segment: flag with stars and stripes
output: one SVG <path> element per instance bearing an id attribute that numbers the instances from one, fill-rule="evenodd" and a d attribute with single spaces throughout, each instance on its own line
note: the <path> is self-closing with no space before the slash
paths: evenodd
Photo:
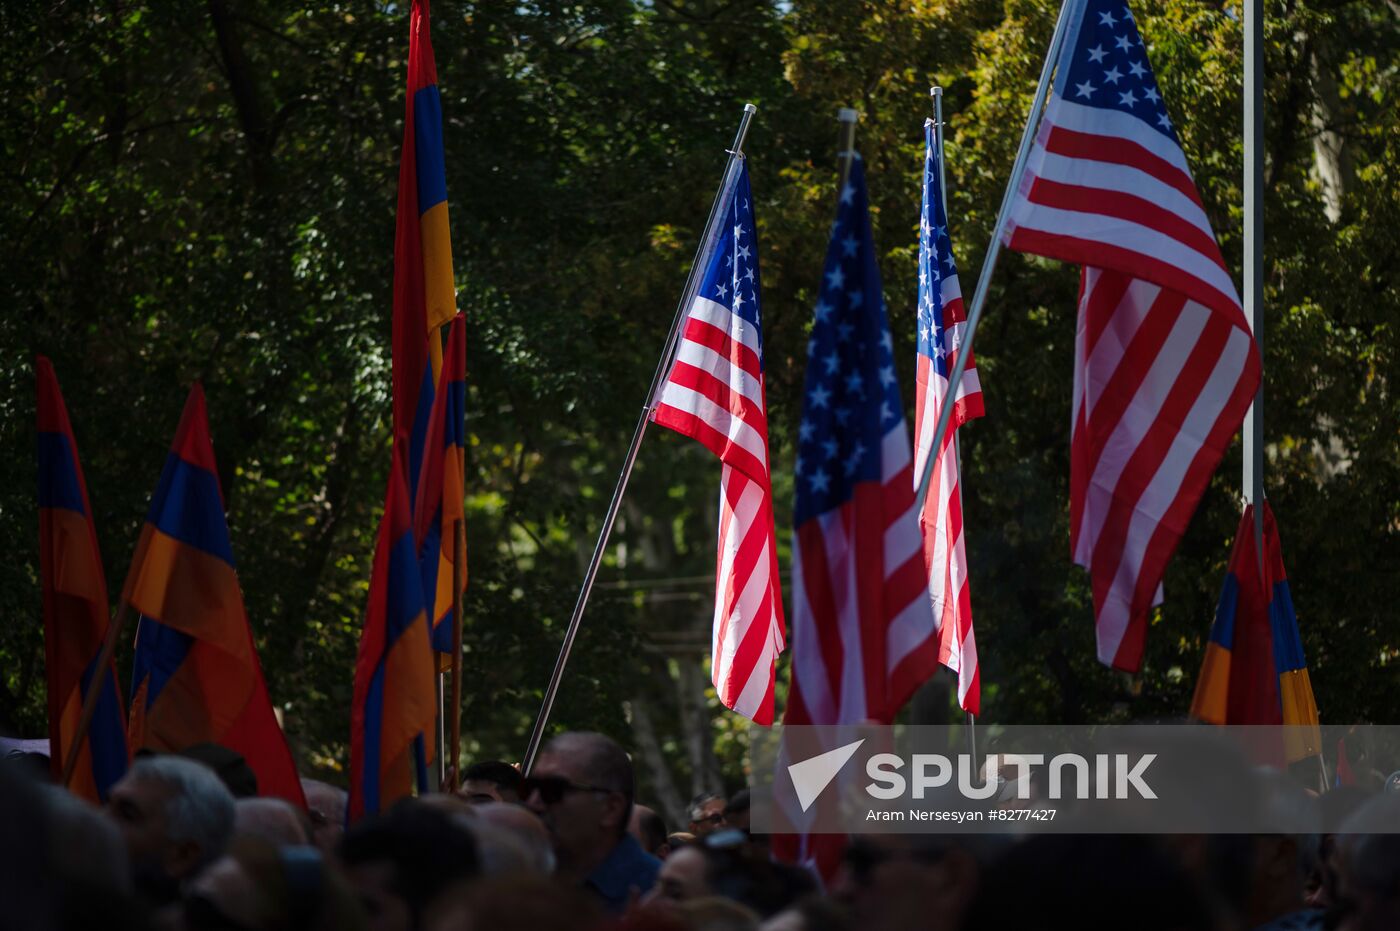
<path id="1" fill-rule="evenodd" d="M 912 461 L 869 219 L 863 165 L 857 156 L 841 196 L 810 337 L 796 474 L 795 530 L 793 545 L 793 664 L 785 724 L 835 724 L 890 720 L 922 680 L 916 673 L 927 658 L 919 653 L 933 627 L 914 498 Z"/>
<path id="2" fill-rule="evenodd" d="M 1258 351 L 1157 84 L 1135 21 L 1122 0 L 1072 0 L 1065 42 L 1059 55 L 1055 84 L 1022 182 L 1011 206 L 1006 243 L 1014 249 L 1083 265 L 1076 341 L 1071 454 L 1071 546 L 1075 562 L 1090 569 L 1100 661 L 1133 672 L 1141 665 L 1148 613 L 1160 601 L 1164 571 L 1216 466 L 1251 403 L 1260 379 Z"/>
<path id="3" fill-rule="evenodd" d="M 652 415 L 654 421 L 699 441 L 721 460 L 715 612 L 712 635 L 712 679 L 723 704 L 760 724 L 772 724 L 774 713 L 774 666 L 785 640 L 771 490 L 761 328 L 759 260 L 747 165 L 740 159 L 721 195 L 717 230 L 698 261 L 705 270 L 680 331 L 675 355 Z"/>
<path id="4" fill-rule="evenodd" d="M 930 655 L 922 679 L 932 673 L 932 657 L 957 674 L 959 706 L 974 714 L 980 713 L 980 683 L 964 540 L 960 466 L 954 438 L 957 427 L 984 414 L 982 393 L 975 363 L 970 357 L 958 390 L 953 413 L 932 472 L 930 488 L 919 518 L 934 626 L 922 651 Z M 931 449 L 935 427 L 947 398 L 949 372 L 955 364 L 966 321 L 942 194 L 938 147 L 932 121 L 925 125 L 926 144 L 920 228 L 914 478 L 916 487 Z"/>

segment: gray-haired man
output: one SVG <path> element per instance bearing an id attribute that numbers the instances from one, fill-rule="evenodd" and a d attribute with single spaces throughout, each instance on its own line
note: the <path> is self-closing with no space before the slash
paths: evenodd
<path id="1" fill-rule="evenodd" d="M 126 844 L 137 889 L 151 905 L 161 905 L 177 899 L 182 884 L 223 853 L 234 832 L 235 804 L 231 794 L 210 767 L 177 756 L 154 756 L 137 758 L 124 778 L 112 787 L 106 809 L 121 831 Z"/>

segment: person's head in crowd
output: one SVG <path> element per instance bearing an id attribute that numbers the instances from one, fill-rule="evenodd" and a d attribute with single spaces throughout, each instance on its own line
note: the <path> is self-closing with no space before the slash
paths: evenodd
<path id="1" fill-rule="evenodd" d="M 46 808 L 50 865 L 60 873 L 84 879 L 101 886 L 123 892 L 131 891 L 132 883 L 127 850 L 121 831 L 97 809 L 66 791 L 54 786 L 44 786 L 42 795 Z"/>
<path id="2" fill-rule="evenodd" d="M 456 794 L 470 803 L 497 802 L 520 802 L 520 787 L 523 777 L 516 767 L 503 761 L 481 761 L 470 765 L 463 772 L 460 786 Z"/>
<path id="3" fill-rule="evenodd" d="M 501 802 L 474 804 L 470 809 L 473 819 L 473 828 L 476 832 L 483 876 L 492 876 L 513 873 L 548 875 L 554 872 L 555 856 L 550 836 L 537 814 L 518 804 Z"/>
<path id="4" fill-rule="evenodd" d="M 423 926 L 424 915 L 437 897 L 477 876 L 479 868 L 476 842 L 465 817 L 450 816 L 410 798 L 398 803 L 386 814 L 359 822 L 344 833 L 337 851 L 348 880 L 359 895 L 371 931 L 415 931 Z"/>
<path id="5" fill-rule="evenodd" d="M 1157 752 L 1150 769 L 1150 784 L 1158 798 L 1173 800 L 1169 806 L 1131 794 L 1127 800 L 1104 802 L 1101 816 L 1110 819 L 1109 830 L 1121 831 L 1130 826 L 1160 837 L 1163 846 L 1202 891 L 1213 910 L 1223 910 L 1242 923 L 1246 918 L 1253 879 L 1254 841 L 1247 833 L 1218 833 L 1218 824 L 1262 825 L 1262 795 L 1256 770 L 1237 746 L 1230 744 L 1212 728 L 1175 727 L 1154 729 L 1150 740 L 1111 734 L 1104 739 L 1112 744 L 1097 749 L 1115 752 Z"/>
<path id="6" fill-rule="evenodd" d="M 701 845 L 693 843 L 672 850 L 662 863 L 656 883 L 644 899 L 649 903 L 675 903 L 714 894 L 710 881 L 708 859 Z"/>
<path id="7" fill-rule="evenodd" d="M 912 927 L 958 927 L 978 887 L 986 862 L 993 857 L 1002 844 L 998 838 L 967 835 L 925 834 L 884 834 L 852 836 L 842 854 L 842 863 L 832 884 L 832 896 L 849 908 L 854 926 L 866 931 Z"/>
<path id="8" fill-rule="evenodd" d="M 205 765 L 175 755 L 137 757 L 125 776 L 111 788 L 106 810 L 123 835 L 137 889 L 153 904 L 172 900 L 178 893 L 179 885 L 222 854 L 233 834 L 235 814 L 234 799 L 217 775 Z"/>
<path id="9" fill-rule="evenodd" d="M 1261 832 L 1253 836 L 1249 895 L 1243 913 L 1248 927 L 1264 926 L 1292 915 L 1304 918 L 1304 882 L 1314 863 L 1321 824 L 1316 799 L 1289 777 L 1273 769 L 1260 769 L 1255 775 L 1260 794 Z"/>
<path id="10" fill-rule="evenodd" d="M 1346 819 L 1336 837 L 1336 859 L 1339 901 L 1336 908 L 1342 915 L 1338 931 L 1379 931 L 1400 928 L 1400 793 L 1384 792 L 1369 800 Z"/>
<path id="11" fill-rule="evenodd" d="M 666 843 L 668 851 L 673 851 L 681 847 L 696 841 L 696 836 L 689 832 L 678 831 L 667 834 Z"/>
<path id="12" fill-rule="evenodd" d="M 227 747 L 214 743 L 202 743 L 190 746 L 176 752 L 180 756 L 202 764 L 214 771 L 235 799 L 257 797 L 259 790 L 258 781 L 255 773 L 241 754 Z"/>
<path id="13" fill-rule="evenodd" d="M 527 805 L 541 817 L 553 840 L 560 874 L 593 888 L 612 912 L 620 912 L 634 895 L 646 892 L 655 881 L 660 862 L 645 851 L 627 831 L 634 797 L 634 777 L 631 761 L 620 745 L 600 733 L 572 732 L 557 736 L 543 748 L 521 790 Z"/>
<path id="14" fill-rule="evenodd" d="M 732 900 L 715 896 L 689 899 L 678 904 L 674 910 L 689 931 L 759 931 L 759 918 L 752 909 Z"/>
<path id="15" fill-rule="evenodd" d="M 702 837 L 717 830 L 725 825 L 725 799 L 717 793 L 705 792 L 693 797 L 687 808 L 690 832 L 697 837 Z"/>
<path id="16" fill-rule="evenodd" d="M 235 835 L 261 838 L 277 847 L 290 846 L 304 846 L 311 842 L 310 834 L 303 814 L 283 799 L 257 797 L 237 799 L 235 803 Z"/>
<path id="17" fill-rule="evenodd" d="M 723 810 L 724 820 L 727 825 L 748 833 L 750 829 L 750 811 L 751 803 L 750 790 L 746 788 L 738 791 L 727 802 Z"/>
<path id="18" fill-rule="evenodd" d="M 1337 830 L 1357 810 L 1367 802 L 1370 796 L 1361 788 L 1354 786 L 1339 786 L 1331 789 L 1317 798 L 1317 806 L 1322 827 L 1315 850 L 1315 858 L 1305 882 L 1305 899 L 1308 905 L 1322 909 L 1329 909 L 1338 903 L 1340 898 L 1337 864 Z"/>
<path id="19" fill-rule="evenodd" d="M 850 931 L 853 927 L 845 911 L 830 899 L 815 893 L 804 898 L 770 918 L 761 925 L 760 931 Z"/>
<path id="20" fill-rule="evenodd" d="M 102 927 L 111 931 L 146 927 L 147 913 L 135 898 L 127 853 L 120 830 L 99 810 L 66 791 L 53 786 L 42 786 L 41 798 L 47 844 L 43 851 L 29 850 L 54 886 L 56 911 L 52 927 L 67 928 Z M 3 830 L 22 830 L 22 826 L 0 814 Z M 40 889 L 32 887 L 13 890 L 21 896 L 36 896 Z M 14 896 L 0 893 L 6 913 L 16 900 Z M 18 922 L 13 927 L 42 927 L 42 922 Z"/>
<path id="21" fill-rule="evenodd" d="M 107 931 L 147 930 L 147 910 L 134 898 L 125 848 L 119 830 L 86 802 L 52 785 L 26 767 L 0 765 L 0 880 L 0 929 L 85 929 L 99 927 Z"/>
<path id="22" fill-rule="evenodd" d="M 761 918 L 771 917 L 817 889 L 811 874 L 798 867 L 773 862 L 764 849 L 750 843 L 744 833 L 736 829 L 724 829 L 672 851 L 664 862 L 656 885 L 646 900 L 650 905 L 667 906 L 713 896 L 737 902 Z"/>
<path id="23" fill-rule="evenodd" d="M 511 876 L 484 879 L 454 891 L 434 908 L 424 927 L 428 931 L 544 931 L 548 929 L 576 929 L 582 931 L 606 928 L 610 931 L 619 931 L 622 926 L 607 921 L 598 900 L 584 890 L 560 880 L 542 876 L 516 874 Z"/>
<path id="24" fill-rule="evenodd" d="M 1049 918 L 1080 931 L 1217 931 L 1238 926 L 1210 908 L 1193 878 L 1179 866 L 1155 837 L 1137 834 L 1050 834 L 1033 836 L 1005 849 L 984 873 L 960 927 L 975 929 L 1036 929 L 1049 926 Z M 868 924 L 862 914 L 852 914 L 853 925 L 863 931 L 885 928 L 945 927 L 925 913 L 913 915 L 902 924 Z"/>
<path id="25" fill-rule="evenodd" d="M 640 804 L 634 804 L 629 822 L 628 830 L 644 850 L 664 861 L 669 852 L 665 823 L 658 813 L 650 807 Z"/>
<path id="26" fill-rule="evenodd" d="M 363 912 L 345 880 L 325 862 L 320 850 L 311 846 L 278 846 L 253 836 L 239 836 L 233 841 L 226 855 L 215 861 L 185 888 L 179 908 L 182 927 L 188 931 L 233 931 L 358 931 L 366 926 Z"/>
<path id="27" fill-rule="evenodd" d="M 22 773 L 24 777 L 40 782 L 53 782 L 51 757 L 47 754 L 24 749 L 12 748 L 0 756 L 0 766 L 12 772 Z"/>
<path id="28" fill-rule="evenodd" d="M 315 779 L 303 778 L 301 783 L 308 805 L 307 812 L 312 829 L 312 841 L 323 853 L 332 854 L 343 833 L 348 797 L 346 790 Z"/>

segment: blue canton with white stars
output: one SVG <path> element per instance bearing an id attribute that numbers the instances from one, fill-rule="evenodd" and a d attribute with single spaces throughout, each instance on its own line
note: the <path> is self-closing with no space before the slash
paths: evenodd
<path id="1" fill-rule="evenodd" d="M 935 154 L 937 149 L 933 125 L 930 120 L 925 126 L 926 140 L 923 197 L 920 219 L 919 272 L 917 319 L 917 348 L 919 353 L 930 358 L 935 371 L 946 380 L 949 373 L 948 359 L 951 351 L 956 349 L 951 336 L 945 329 L 946 323 L 941 294 L 942 279 L 957 274 L 947 228 L 948 224 L 942 200 L 939 169 Z"/>
<path id="2" fill-rule="evenodd" d="M 699 289 L 699 295 L 724 306 L 753 327 L 760 337 L 757 344 L 761 347 L 760 278 L 756 231 L 747 165 L 742 163 L 714 249 L 707 264 Z"/>
<path id="3" fill-rule="evenodd" d="M 1174 141 L 1179 143 L 1158 88 L 1133 16 L 1122 0 L 1088 0 L 1083 10 L 1078 34 L 1062 56 L 1055 89 L 1062 99 L 1081 105 L 1129 113 Z M 1066 53 L 1070 67 L 1064 67 Z"/>
<path id="4" fill-rule="evenodd" d="M 881 481 L 881 448 L 884 435 L 903 418 L 879 273 L 867 209 L 867 196 L 862 162 L 858 156 L 853 160 L 847 185 L 841 192 L 836 221 L 833 227 L 809 343 L 796 475 L 795 521 L 798 526 L 851 500 L 855 483 Z"/>

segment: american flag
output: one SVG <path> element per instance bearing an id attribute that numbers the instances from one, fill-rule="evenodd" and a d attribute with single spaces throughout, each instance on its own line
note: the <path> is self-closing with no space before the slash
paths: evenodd
<path id="1" fill-rule="evenodd" d="M 794 657 L 785 724 L 832 724 L 890 720 L 922 680 L 908 673 L 933 629 L 914 500 L 912 463 L 867 208 L 863 166 L 857 157 L 841 195 L 810 338 L 797 463 L 793 568 Z"/>
<path id="2" fill-rule="evenodd" d="M 700 260 L 705 272 L 681 328 L 676 353 L 653 414 L 653 421 L 698 440 L 721 459 L 721 470 L 712 677 L 722 703 L 760 724 L 773 723 L 774 666 L 785 637 L 777 559 L 768 452 L 768 432 L 762 359 L 759 260 L 747 165 L 741 162 L 721 196 L 719 232 Z"/>
<path id="3" fill-rule="evenodd" d="M 1075 354 L 1071 462 L 1071 544 L 1074 560 L 1091 571 L 1100 661 L 1133 672 L 1140 667 L 1148 612 L 1161 598 L 1161 579 L 1197 502 L 1254 396 L 1261 375 L 1257 349 L 1168 114 L 1132 14 L 1120 0 L 1087 0 L 1071 12 L 1053 91 L 1011 213 L 1006 241 L 1014 249 L 1081 264 L 1082 276 Z"/>
<path id="4" fill-rule="evenodd" d="M 970 357 L 958 390 L 955 409 L 940 448 L 920 521 L 934 624 L 927 650 L 936 652 L 937 660 L 957 674 L 959 703 L 965 711 L 980 713 L 980 678 L 974 634 L 964 539 L 960 470 L 954 438 L 957 426 L 984 414 L 983 399 L 975 361 Z M 955 364 L 966 321 L 941 188 L 939 159 L 932 121 L 925 126 L 926 145 L 920 227 L 915 435 L 915 485 L 925 466 L 942 406 L 946 401 L 950 368 Z"/>
<path id="5" fill-rule="evenodd" d="M 936 666 L 931 635 L 934 628 L 917 519 L 912 462 L 868 213 L 863 165 L 857 156 L 840 196 L 810 337 L 796 472 L 795 530 L 793 548 L 793 659 L 784 725 L 888 723 Z M 843 835 L 811 833 L 812 813 L 791 811 L 782 815 L 792 832 L 774 835 L 771 848 L 780 860 L 807 864 L 827 880 L 833 879 L 846 843 Z"/>

